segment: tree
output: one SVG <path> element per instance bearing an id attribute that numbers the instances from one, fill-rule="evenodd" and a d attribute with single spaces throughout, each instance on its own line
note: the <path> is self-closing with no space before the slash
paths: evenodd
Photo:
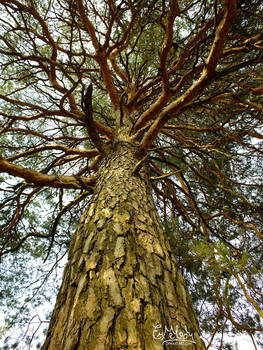
<path id="1" fill-rule="evenodd" d="M 3 259 L 23 251 L 43 257 L 46 262 L 59 247 L 66 247 L 70 240 L 69 257 L 43 349 L 159 349 L 171 345 L 164 328 L 173 326 L 176 349 L 184 349 L 186 340 L 189 349 L 205 349 L 187 289 L 187 284 L 204 332 L 209 333 L 208 348 L 218 333 L 246 330 L 253 339 L 262 329 L 262 297 L 260 275 L 262 268 L 262 206 L 263 200 L 260 158 L 262 154 L 262 58 L 263 37 L 261 0 L 249 4 L 243 0 L 209 1 L 133 1 L 45 0 L 40 3 L 33 0 L 0 0 L 1 22 L 0 47 L 2 71 L 0 92 L 1 110 L 0 170 L 3 174 L 1 193 L 1 255 Z M 74 214 L 85 207 L 88 203 L 72 239 L 71 232 L 75 225 Z M 55 207 L 43 225 L 40 210 L 45 214 L 50 204 Z"/>

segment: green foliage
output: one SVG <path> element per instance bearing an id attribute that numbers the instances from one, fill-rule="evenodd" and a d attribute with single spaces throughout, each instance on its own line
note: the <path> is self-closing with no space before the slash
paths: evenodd
<path id="1" fill-rule="evenodd" d="M 168 41 L 167 30 L 172 2 L 164 0 L 136 1 L 83 1 L 87 17 L 93 26 L 96 37 L 99 42 L 98 49 L 75 0 L 11 1 L 0 1 L 0 154 L 11 164 L 34 170 L 58 180 L 65 175 L 79 180 L 76 190 L 38 185 L 17 177 L 0 173 L 0 227 L 1 285 L 0 306 L 5 318 L 0 334 L 3 339 L 20 328 L 23 339 L 17 346 L 17 335 L 8 339 L 3 347 L 21 349 L 39 347 L 32 339 L 34 332 L 41 334 L 47 323 L 48 317 L 42 317 L 44 308 L 54 301 L 66 252 L 79 218 L 89 201 L 88 195 L 80 180 L 96 174 L 104 155 L 84 153 L 97 147 L 89 139 L 83 118 L 83 102 L 86 86 L 92 82 L 94 89 L 92 102 L 93 114 L 101 140 L 108 144 L 118 130 L 119 116 L 125 117 L 126 109 L 132 126 L 129 134 L 134 136 L 136 123 L 142 115 L 156 104 L 165 89 L 172 95 L 140 131 L 146 134 L 163 110 L 191 90 L 206 66 L 225 1 L 179 1 L 179 13 L 172 24 L 172 38 L 164 64 L 160 69 L 160 57 Z M 154 197 L 169 238 L 187 283 L 205 334 L 230 334 L 246 331 L 256 337 L 263 329 L 262 321 L 237 280 L 236 275 L 244 283 L 247 293 L 258 306 L 262 308 L 262 239 L 263 225 L 262 154 L 263 150 L 262 91 L 254 90 L 263 86 L 262 51 L 262 1 L 238 0 L 236 17 L 214 71 L 195 97 L 181 108 L 180 113 L 175 110 L 147 150 Z M 119 100 L 117 108 L 113 104 L 114 89 Z M 143 136 L 137 134 L 136 143 L 142 142 Z M 165 72 L 168 77 L 168 89 L 164 82 Z M 223 348 L 232 348 L 228 343 Z"/>

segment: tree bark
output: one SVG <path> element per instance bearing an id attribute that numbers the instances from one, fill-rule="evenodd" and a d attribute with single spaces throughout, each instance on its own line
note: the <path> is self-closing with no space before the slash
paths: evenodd
<path id="1" fill-rule="evenodd" d="M 42 350 L 106 350 L 129 349 L 147 350 L 156 349 L 193 349 L 204 350 L 205 346 L 199 335 L 198 324 L 182 277 L 160 224 L 152 196 L 151 186 L 147 170 L 147 160 L 140 167 L 136 158 L 137 146 L 120 140 L 111 145 L 111 151 L 107 154 L 99 175 L 92 200 L 87 211 L 82 217 L 69 251 L 69 261 L 65 269 L 62 283 Z M 164 331 L 172 328 L 173 332 Z"/>

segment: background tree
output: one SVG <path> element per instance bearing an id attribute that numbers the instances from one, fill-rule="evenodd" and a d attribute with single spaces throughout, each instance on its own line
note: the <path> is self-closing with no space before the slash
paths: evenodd
<path id="1" fill-rule="evenodd" d="M 134 174 L 144 174 L 144 162 L 148 163 L 154 198 L 165 230 L 191 294 L 208 347 L 221 333 L 246 331 L 253 341 L 262 331 L 262 223 L 262 79 L 262 59 L 263 37 L 261 1 L 186 1 L 68 1 L 0 0 L 1 108 L 0 170 L 2 174 L 0 223 L 3 291 L 2 302 L 9 310 L 20 303 L 20 293 L 14 288 L 30 277 L 30 268 L 35 261 L 46 261 L 38 270 L 38 282 L 33 284 L 31 294 L 25 298 L 22 308 L 25 312 L 30 300 L 36 305 L 50 298 L 51 290 L 47 277 L 66 253 L 80 214 L 87 205 L 112 146 L 120 141 L 135 145 L 137 158 L 133 168 Z M 11 271 L 23 268 L 21 276 Z M 9 321 L 18 316 L 11 313 Z M 21 321 L 27 318 L 21 311 Z M 44 320 L 39 316 L 39 326 Z M 37 293 L 42 285 L 43 292 Z"/>

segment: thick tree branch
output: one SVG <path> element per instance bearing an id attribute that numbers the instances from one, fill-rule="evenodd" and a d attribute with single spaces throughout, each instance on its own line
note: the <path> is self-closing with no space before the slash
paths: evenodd
<path id="1" fill-rule="evenodd" d="M 136 12 L 132 3 L 128 3 L 131 11 L 131 18 L 130 22 L 121 39 L 116 42 L 112 47 L 109 47 L 110 37 L 111 32 L 112 30 L 113 20 L 115 20 L 118 14 L 118 6 L 116 9 L 114 2 L 110 5 L 112 5 L 115 11 L 113 16 L 112 17 L 112 24 L 109 28 L 106 34 L 105 44 L 104 42 L 103 47 L 103 48 L 108 50 L 109 54 L 109 58 L 113 68 L 118 76 L 122 79 L 123 82 L 127 84 L 129 81 L 129 77 L 127 73 L 122 70 L 121 69 L 116 61 L 117 54 L 118 55 L 120 55 L 122 51 L 126 49 L 129 44 L 129 36 L 131 31 L 134 26 L 135 21 L 136 17 Z"/>
<path id="2" fill-rule="evenodd" d="M 111 100 L 116 111 L 119 105 L 119 100 L 118 95 L 116 89 L 112 80 L 110 69 L 108 65 L 106 51 L 106 47 L 102 47 L 96 35 L 96 31 L 92 23 L 89 19 L 86 14 L 84 5 L 82 0 L 77 0 L 78 8 L 81 18 L 86 30 L 89 34 L 94 48 L 96 53 L 95 53 L 94 57 L 98 63 L 101 69 L 102 74 Z"/>
<path id="3" fill-rule="evenodd" d="M 175 19 L 179 14 L 179 8 L 177 0 L 172 0 L 171 2 L 169 14 L 167 22 L 165 28 L 165 38 L 161 49 L 160 56 L 160 66 L 162 78 L 163 85 L 163 89 L 165 92 L 169 90 L 169 78 L 167 73 L 166 62 L 168 54 L 172 46 L 173 40 L 173 27 Z"/>
<path id="4" fill-rule="evenodd" d="M 173 37 L 173 27 L 174 21 L 179 12 L 178 2 L 176 0 L 172 0 L 170 10 L 167 22 L 165 28 L 165 37 L 162 46 L 159 59 L 160 61 L 160 65 L 162 81 L 162 92 L 159 98 L 153 103 L 149 109 L 144 112 L 134 126 L 134 132 L 139 131 L 139 125 L 142 127 L 150 120 L 152 116 L 156 115 L 166 104 L 171 96 L 171 93 L 169 87 L 169 78 L 166 67 L 166 60 L 170 49 L 172 45 Z"/>
<path id="5" fill-rule="evenodd" d="M 82 0 L 77 0 L 77 4 L 79 13 L 80 13 L 81 19 L 84 25 L 86 30 L 89 34 L 92 42 L 92 44 L 95 50 L 98 51 L 100 46 L 100 44 L 97 38 L 95 29 L 92 23 L 89 19 L 86 14 L 84 5 Z"/>
<path id="6" fill-rule="evenodd" d="M 93 121 L 92 110 L 92 92 L 93 88 L 91 83 L 87 89 L 84 99 L 84 120 L 88 133 L 89 136 L 91 140 L 95 145 L 98 149 L 100 151 L 104 154 L 105 153 L 107 149 L 106 145 L 102 142 L 97 132 L 96 127 Z"/>
<path id="7" fill-rule="evenodd" d="M 215 38 L 205 65 L 204 65 L 202 73 L 200 77 L 186 92 L 173 102 L 163 109 L 159 116 L 155 121 L 149 130 L 144 137 L 141 144 L 142 151 L 148 148 L 166 122 L 171 118 L 171 114 L 175 115 L 179 113 L 182 108 L 188 103 L 194 99 L 210 82 L 215 69 L 229 31 L 230 31 L 234 18 L 236 10 L 236 0 L 227 0 L 226 3 L 226 7 L 224 16 L 219 24 L 215 34 Z"/>
<path id="8" fill-rule="evenodd" d="M 96 128 L 101 134 L 106 136 L 110 139 L 113 140 L 115 135 L 114 136 L 114 132 L 112 128 L 105 125 L 101 123 L 96 120 L 93 120 L 93 122 Z"/>
<path id="9" fill-rule="evenodd" d="M 47 175 L 42 173 L 37 172 L 37 171 L 13 164 L 9 162 L 0 156 L 0 173 L 6 173 L 13 176 L 19 177 L 25 180 L 29 183 L 39 186 L 46 186 L 50 187 L 59 188 L 78 189 L 83 188 L 89 189 L 91 193 L 96 182 L 96 176 L 91 176 L 88 178 L 82 177 L 80 178 L 72 176 Z"/>
<path id="10" fill-rule="evenodd" d="M 108 64 L 107 57 L 103 54 L 99 53 L 96 58 L 97 61 L 100 66 L 104 81 L 110 98 L 114 108 L 116 111 L 119 107 L 120 101 L 119 102 L 119 97 L 115 86 L 113 82 L 111 72 Z"/>
<path id="11" fill-rule="evenodd" d="M 184 75 L 182 79 L 179 80 L 175 87 L 166 92 L 166 99 L 164 99 L 164 93 L 162 92 L 161 96 L 144 112 L 136 122 L 133 128 L 134 132 L 136 132 L 141 128 L 145 126 L 150 120 L 154 119 L 156 115 L 166 104 L 171 96 L 176 94 L 186 83 L 193 75 L 203 70 L 203 64 L 198 65 L 200 66 L 195 67 L 190 71 Z M 167 72 L 168 78 L 172 77 L 178 71 L 182 68 L 184 64 L 187 59 L 198 45 L 201 39 L 204 35 L 214 23 L 215 18 L 213 17 L 204 24 L 198 32 L 197 34 L 190 38 L 189 42 L 184 46 L 182 52 L 172 65 L 172 66 Z M 134 102 L 138 100 L 137 107 L 144 103 L 143 100 L 138 101 L 139 97 L 144 95 L 153 86 L 163 79 L 159 76 L 137 91 L 131 103 L 136 103 Z M 225 10 L 221 10 L 217 15 L 217 20 L 222 19 L 224 11 Z M 170 86 L 174 86 L 174 82 L 170 82 Z"/>

